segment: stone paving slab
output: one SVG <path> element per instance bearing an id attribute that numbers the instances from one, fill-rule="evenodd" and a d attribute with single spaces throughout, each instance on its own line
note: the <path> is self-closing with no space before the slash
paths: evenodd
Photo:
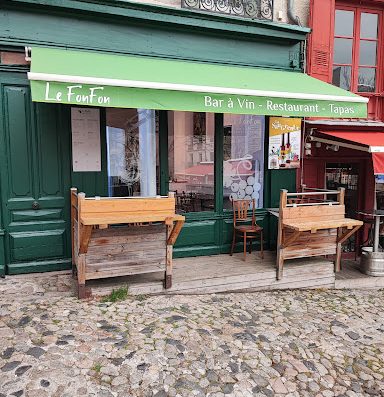
<path id="1" fill-rule="evenodd" d="M 272 396 L 308 397 L 359 396 L 384 396 L 384 291 L 330 290 L 307 290 L 180 296 L 138 296 L 114 303 L 104 303 L 97 300 L 79 301 L 72 295 L 70 275 L 60 274 L 9 277 L 0 280 L 0 396 L 55 397 L 95 396 L 99 397 L 128 396 L 136 397 L 197 396 L 225 397 Z"/>

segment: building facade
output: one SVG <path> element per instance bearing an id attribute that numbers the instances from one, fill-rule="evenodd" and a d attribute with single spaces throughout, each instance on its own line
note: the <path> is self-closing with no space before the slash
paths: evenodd
<path id="1" fill-rule="evenodd" d="M 258 206 L 257 220 L 264 228 L 267 245 L 275 239 L 275 225 L 268 216 L 266 208 L 277 206 L 281 187 L 293 191 L 298 183 L 296 169 L 286 165 L 299 161 L 293 157 L 280 169 L 270 169 L 269 158 L 270 116 L 300 116 L 322 114 L 334 117 L 333 109 L 344 109 L 343 102 L 326 102 L 324 98 L 347 102 L 351 107 L 362 99 L 318 83 L 303 74 L 305 63 L 305 42 L 309 28 L 275 21 L 288 21 L 284 1 L 255 1 L 260 19 L 202 11 L 173 3 L 171 7 L 109 0 L 59 1 L 14 0 L 0 3 L 0 272 L 9 274 L 67 269 L 71 263 L 69 188 L 74 187 L 90 196 L 143 196 L 164 195 L 171 190 L 176 192 L 177 211 L 186 216 L 186 222 L 174 251 L 175 256 L 196 256 L 229 252 L 232 235 L 231 198 L 254 198 Z M 298 19 L 305 21 L 306 2 L 302 1 Z M 230 94 L 249 92 L 256 96 L 235 96 L 236 111 Z M 292 146 L 288 136 L 285 148 Z M 291 8 L 291 19 L 298 22 Z M 221 111 L 224 100 L 228 109 Z"/>
<path id="2" fill-rule="evenodd" d="M 368 98 L 368 117 L 364 120 L 357 120 L 353 118 L 336 120 L 306 120 L 306 136 L 308 151 L 303 160 L 303 173 L 300 181 L 308 186 L 333 188 L 341 186 L 347 188 L 346 199 L 348 216 L 357 217 L 360 210 L 383 206 L 383 196 L 380 175 L 383 171 L 371 149 L 382 145 L 381 135 L 384 129 L 383 66 L 383 24 L 384 1 L 366 1 L 312 0 L 310 4 L 310 17 L 309 22 L 312 32 L 309 36 L 307 71 L 310 75 L 328 83 L 335 85 Z M 357 241 L 351 243 L 348 249 L 356 252 L 360 244 L 367 239 L 367 226 L 361 233 Z"/>

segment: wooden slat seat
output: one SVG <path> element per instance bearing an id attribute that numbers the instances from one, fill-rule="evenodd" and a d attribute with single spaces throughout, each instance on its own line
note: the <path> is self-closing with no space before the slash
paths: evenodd
<path id="1" fill-rule="evenodd" d="M 128 223 L 162 222 L 171 222 L 184 220 L 184 216 L 173 214 L 166 212 L 167 213 L 153 214 L 129 214 L 121 213 L 117 214 L 111 213 L 99 214 L 89 213 L 81 215 L 80 221 L 85 225 L 110 225 Z"/>
<path id="2" fill-rule="evenodd" d="M 238 225 L 234 227 L 235 230 L 243 232 L 252 233 L 256 233 L 262 230 L 263 228 L 258 225 Z"/>
<path id="3" fill-rule="evenodd" d="M 338 219 L 322 220 L 314 221 L 312 220 L 308 221 L 292 220 L 288 220 L 283 222 L 283 226 L 294 230 L 302 232 L 306 231 L 310 231 L 312 232 L 316 230 L 330 229 L 343 228 L 351 229 L 354 227 L 359 225 L 362 226 L 364 222 L 349 218 L 345 218 L 343 219 Z"/>

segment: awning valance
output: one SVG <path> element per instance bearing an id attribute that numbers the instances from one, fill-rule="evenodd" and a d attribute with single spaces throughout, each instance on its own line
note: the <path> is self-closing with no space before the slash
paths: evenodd
<path id="1" fill-rule="evenodd" d="M 145 57 L 88 52 L 36 47 L 32 49 L 32 61 L 31 70 L 28 74 L 31 84 L 33 101 L 111 107 L 138 108 L 244 114 L 325 117 L 365 118 L 367 114 L 367 99 L 315 79 L 302 73 L 254 68 Z"/>
<path id="2" fill-rule="evenodd" d="M 330 132 L 328 131 L 325 132 L 321 131 L 322 137 L 314 137 L 315 141 L 323 142 L 366 152 L 371 153 L 373 162 L 374 174 L 384 174 L 384 132 L 368 131 L 353 132 L 341 131 Z"/>

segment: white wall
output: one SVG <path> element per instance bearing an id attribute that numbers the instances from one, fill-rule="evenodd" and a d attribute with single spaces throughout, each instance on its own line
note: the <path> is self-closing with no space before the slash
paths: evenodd
<path id="1" fill-rule="evenodd" d="M 294 14 L 298 16 L 300 19 L 302 26 L 307 26 L 308 22 L 309 8 L 309 4 L 310 0 L 294 0 Z M 289 23 L 287 13 L 287 6 L 288 0 L 274 0 L 274 22 Z M 158 5 L 179 8 L 181 7 L 181 0 L 130 0 L 137 2 Z M 282 19 L 279 19 L 279 11 L 283 12 L 282 13 Z"/>
<path id="2" fill-rule="evenodd" d="M 308 26 L 309 6 L 310 0 L 294 0 L 294 7 L 293 11 L 295 16 L 298 16 L 301 22 L 302 26 Z M 287 13 L 287 8 L 288 0 L 274 0 L 274 19 L 276 22 L 289 23 Z M 283 19 L 281 20 L 278 19 L 278 15 L 279 11 L 282 11 Z"/>

